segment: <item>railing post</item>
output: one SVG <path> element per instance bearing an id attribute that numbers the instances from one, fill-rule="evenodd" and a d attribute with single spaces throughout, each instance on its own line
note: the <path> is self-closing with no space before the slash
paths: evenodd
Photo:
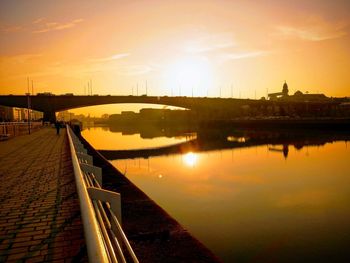
<path id="1" fill-rule="evenodd" d="M 82 170 L 86 173 L 90 173 L 94 175 L 100 186 L 102 187 L 102 169 L 99 167 L 98 167 L 84 163 L 80 163 L 80 166 Z"/>
<path id="2" fill-rule="evenodd" d="M 91 156 L 87 154 L 80 153 L 76 153 L 76 154 L 79 160 L 80 159 L 86 161 L 86 163 L 91 165 L 93 164 L 93 160 L 92 156 Z"/>
<path id="3" fill-rule="evenodd" d="M 118 193 L 99 188 L 93 187 L 88 187 L 87 189 L 89 194 L 92 199 L 99 200 L 110 203 L 111 209 L 115 214 L 120 224 L 121 224 L 121 201 L 120 194 Z"/>

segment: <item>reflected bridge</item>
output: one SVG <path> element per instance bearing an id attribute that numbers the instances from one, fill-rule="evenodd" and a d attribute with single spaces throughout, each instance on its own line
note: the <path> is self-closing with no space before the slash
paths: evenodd
<path id="1" fill-rule="evenodd" d="M 167 146 L 152 148 L 125 150 L 98 150 L 103 156 L 109 160 L 132 159 L 142 158 L 147 159 L 151 157 L 179 154 L 184 154 L 190 152 L 205 152 L 230 149 L 245 148 L 266 145 L 270 146 L 269 151 L 281 152 L 286 159 L 288 155 L 288 147 L 293 146 L 299 150 L 306 146 L 320 146 L 338 141 L 350 141 L 350 135 L 344 134 L 333 135 L 313 136 L 286 137 L 282 133 L 281 136 L 272 138 L 268 136 L 265 138 L 259 137 L 255 138 L 251 137 L 240 137 L 228 136 L 226 140 L 221 139 L 215 140 L 200 139 L 200 138 L 195 139 L 181 143 Z M 282 145 L 282 150 L 274 147 Z"/>

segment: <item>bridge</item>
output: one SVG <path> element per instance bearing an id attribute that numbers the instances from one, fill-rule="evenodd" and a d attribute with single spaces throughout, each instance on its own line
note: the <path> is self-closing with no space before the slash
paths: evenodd
<path id="1" fill-rule="evenodd" d="M 299 114 L 303 113 L 324 111 L 332 112 L 339 103 L 331 101 L 327 102 L 307 102 L 309 103 L 294 101 L 272 101 L 244 99 L 222 98 L 194 97 L 187 97 L 149 96 L 144 95 L 140 96 L 97 96 L 99 95 L 89 96 L 61 95 L 39 95 L 35 96 L 15 95 L 0 95 L 0 105 L 12 107 L 28 108 L 28 96 L 30 103 L 30 108 L 44 113 L 44 121 L 50 121 L 52 122 L 56 120 L 55 113 L 59 111 L 82 107 L 109 104 L 135 103 L 136 104 L 156 104 L 161 105 L 174 106 L 192 110 L 199 114 L 206 119 L 227 119 L 235 117 L 250 116 L 254 116 L 262 114 L 282 115 L 287 113 L 296 112 Z"/>

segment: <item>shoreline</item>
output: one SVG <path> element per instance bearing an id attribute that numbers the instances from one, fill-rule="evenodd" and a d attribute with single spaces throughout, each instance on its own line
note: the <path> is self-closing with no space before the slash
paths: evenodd
<path id="1" fill-rule="evenodd" d="M 122 210 L 122 226 L 140 262 L 198 262 L 222 262 L 215 255 L 198 240 L 194 237 L 182 226 L 163 209 L 158 205 L 111 164 L 109 161 L 96 150 L 80 135 L 78 135 L 88 151 L 89 154 L 93 156 L 93 164 L 102 168 L 103 184 L 103 188 L 107 190 L 115 191 L 121 194 Z"/>

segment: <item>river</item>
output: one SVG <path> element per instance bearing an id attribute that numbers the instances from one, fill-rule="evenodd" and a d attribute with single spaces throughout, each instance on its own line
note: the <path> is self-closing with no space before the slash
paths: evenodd
<path id="1" fill-rule="evenodd" d="M 140 134 L 133 132 L 123 132 L 107 127 L 94 127 L 83 130 L 82 134 L 97 150 L 119 150 L 142 149 L 161 147 L 166 149 L 157 154 L 157 151 L 134 153 L 132 158 L 124 157 L 110 162 L 116 167 L 206 246 L 225 262 L 350 262 L 350 253 L 348 249 L 350 242 L 350 147 L 347 136 L 342 135 L 326 134 L 305 136 L 301 131 L 294 137 L 289 133 L 281 137 L 274 134 L 265 133 L 255 136 L 251 132 L 226 136 L 226 143 L 207 134 L 201 135 L 195 133 L 175 134 L 161 134 L 156 136 Z M 177 147 L 168 149 L 169 145 L 185 144 L 189 141 L 193 141 L 194 149 Z"/>

